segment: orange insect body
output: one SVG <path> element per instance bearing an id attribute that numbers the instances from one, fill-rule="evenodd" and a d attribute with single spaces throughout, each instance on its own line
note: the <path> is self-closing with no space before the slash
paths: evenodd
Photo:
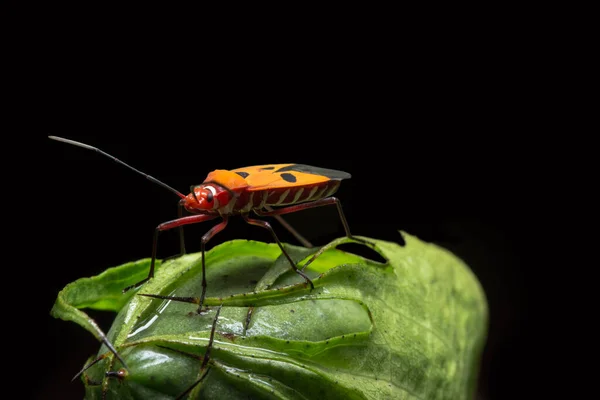
<path id="1" fill-rule="evenodd" d="M 208 241 L 227 226 L 229 215 L 240 215 L 248 223 L 268 230 L 289 262 L 292 269 L 313 289 L 315 285 L 303 271 L 322 251 L 318 251 L 299 269 L 292 259 L 268 222 L 263 220 L 248 217 L 251 211 L 260 216 L 272 216 L 280 219 L 281 215 L 327 205 L 335 205 L 347 237 L 366 244 L 368 243 L 352 236 L 339 200 L 331 196 L 337 191 L 341 180 L 348 179 L 352 176 L 346 172 L 298 164 L 278 164 L 254 166 L 229 170 L 216 170 L 210 173 L 202 184 L 192 187 L 190 193 L 186 195 L 95 147 L 68 139 L 49 135 L 49 138 L 97 152 L 128 168 L 177 195 L 180 199 L 179 204 L 179 218 L 162 223 L 156 227 L 153 241 L 151 262 L 147 278 L 123 289 L 123 292 L 138 287 L 154 277 L 158 233 L 179 227 L 180 235 L 181 255 L 185 254 L 182 226 L 213 220 L 220 217 L 221 222 L 215 225 L 203 235 L 201 240 L 202 268 L 202 290 L 199 298 L 166 296 L 154 294 L 139 294 L 148 297 L 193 303 L 198 305 L 198 313 L 203 312 L 203 305 L 207 290 L 205 248 Z M 126 365 L 110 342 L 103 336 L 102 340 L 124 365 Z M 181 216 L 182 208 L 195 215 Z M 271 206 L 286 206 L 272 210 Z M 304 240 L 306 246 L 311 244 Z"/>
<path id="2" fill-rule="evenodd" d="M 298 164 L 276 164 L 247 167 L 231 170 L 216 170 L 208 174 L 203 184 L 194 187 L 191 193 L 182 200 L 186 210 L 192 213 L 217 213 L 221 215 L 239 214 L 262 209 L 266 206 L 282 206 L 318 200 L 333 195 L 339 187 L 341 180 L 351 178 L 350 174 L 344 172 Z"/>
<path id="3" fill-rule="evenodd" d="M 185 254 L 182 226 L 208 221 L 220 217 L 221 221 L 202 236 L 201 244 L 202 262 L 202 292 L 198 302 L 198 312 L 201 313 L 207 287 L 205 269 L 205 246 L 208 241 L 227 226 L 229 216 L 240 215 L 247 223 L 268 229 L 288 260 L 292 269 L 303 278 L 313 288 L 313 283 L 305 273 L 297 267 L 268 222 L 248 217 L 251 211 L 260 216 L 273 216 L 277 218 L 284 214 L 327 205 L 336 205 L 341 220 L 348 238 L 353 238 L 351 234 L 339 200 L 331 196 L 337 191 L 341 180 L 350 178 L 351 174 L 341 171 L 310 166 L 301 164 L 283 164 L 261 165 L 228 170 L 216 170 L 210 173 L 202 184 L 192 187 L 190 193 L 186 195 L 125 163 L 95 147 L 68 139 L 52 136 L 48 138 L 95 151 L 134 171 L 179 196 L 179 218 L 159 224 L 155 230 L 152 251 L 152 257 L 148 277 L 122 290 L 125 292 L 139 286 L 154 277 L 158 233 L 180 227 L 181 254 Z M 185 216 L 181 215 L 182 208 L 195 215 Z M 275 210 L 270 206 L 287 206 Z M 163 296 L 145 294 L 152 297 L 166 298 Z M 304 264 L 303 269 L 311 262 Z"/>

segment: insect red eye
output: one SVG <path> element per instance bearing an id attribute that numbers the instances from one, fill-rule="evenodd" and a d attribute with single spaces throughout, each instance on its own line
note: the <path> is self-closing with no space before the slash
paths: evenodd
<path id="1" fill-rule="evenodd" d="M 214 198 L 212 191 L 209 190 L 207 193 L 207 195 L 206 199 L 209 203 L 213 201 L 213 196 Z"/>

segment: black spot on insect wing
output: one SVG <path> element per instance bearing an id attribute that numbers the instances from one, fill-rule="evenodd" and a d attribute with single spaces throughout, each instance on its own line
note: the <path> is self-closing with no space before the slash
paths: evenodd
<path id="1" fill-rule="evenodd" d="M 288 182 L 292 182 L 290 183 L 296 182 L 297 179 L 296 178 L 293 174 L 289 173 L 282 173 L 281 176 L 281 178 Z"/>
<path id="2" fill-rule="evenodd" d="M 244 172 L 235 172 L 243 178 L 246 178 L 249 174 L 250 173 Z"/>
<path id="3" fill-rule="evenodd" d="M 261 171 L 264 170 L 272 170 L 276 167 L 272 167 L 273 166 L 269 167 L 265 167 L 260 169 Z"/>

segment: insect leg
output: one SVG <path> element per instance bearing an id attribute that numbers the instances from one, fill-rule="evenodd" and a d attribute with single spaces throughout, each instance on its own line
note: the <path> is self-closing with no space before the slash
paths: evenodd
<path id="1" fill-rule="evenodd" d="M 134 284 L 123 289 L 123 294 L 131 289 L 136 288 L 146 282 L 154 276 L 155 264 L 157 249 L 158 234 L 163 231 L 190 224 L 211 220 L 217 217 L 216 215 L 211 215 L 204 214 L 200 215 L 195 215 L 183 217 L 160 224 L 155 230 L 153 242 L 152 255 L 151 263 L 148 277 Z"/>
<path id="2" fill-rule="evenodd" d="M 177 254 L 167 257 L 163 260 L 163 262 L 169 260 L 177 258 L 182 256 L 186 254 L 183 225 L 178 228 L 179 232 L 179 238 L 180 250 L 179 254 Z M 182 218 L 183 216 L 184 204 L 184 200 L 181 200 L 178 204 L 178 219 Z"/>
<path id="3" fill-rule="evenodd" d="M 202 238 L 201 242 L 202 264 L 202 292 L 200 298 L 192 297 L 167 296 L 152 294 L 140 294 L 138 295 L 160 299 L 167 299 L 195 304 L 199 305 L 197 313 L 201 315 L 203 303 L 206 295 L 207 285 L 206 278 L 205 249 L 206 243 L 213 237 L 227 226 L 228 220 L 228 216 L 224 215 L 221 217 L 223 218 L 222 222 L 216 225 L 207 232 Z M 190 219 L 194 217 L 207 217 L 206 215 L 200 216 L 199 215 L 181 218 L 184 219 Z M 170 222 L 175 226 L 171 226 L 171 228 L 178 226 L 174 224 L 181 220 L 175 220 Z M 209 220 L 217 217 L 215 216 L 210 216 Z M 151 264 L 151 274 L 153 270 Z M 188 224 L 193 222 L 187 222 Z M 151 277 L 150 277 L 145 279 L 147 280 Z"/>
<path id="4" fill-rule="evenodd" d="M 290 263 L 294 271 L 303 277 L 306 281 L 306 282 L 310 284 L 312 289 L 314 289 L 314 285 L 307 275 L 303 273 L 300 269 L 298 269 L 293 261 L 287 252 L 284 248 L 270 224 L 266 221 L 254 219 L 249 218 L 247 214 L 242 214 L 242 216 L 246 222 L 252 225 L 259 226 L 264 228 L 270 231 L 274 239 Z"/>
<path id="5" fill-rule="evenodd" d="M 102 354 L 88 364 L 83 367 L 71 380 L 72 382 L 76 379 L 88 369 L 100 361 L 107 357 L 110 353 L 111 352 L 107 352 Z"/>
<path id="6" fill-rule="evenodd" d="M 222 307 L 222 304 L 217 310 L 215 316 L 212 326 L 208 345 L 202 362 L 200 371 L 201 373 L 200 378 L 197 380 L 188 388 L 175 399 L 177 400 L 181 399 L 186 395 L 206 377 L 208 372 L 210 368 L 206 368 L 210 357 L 210 351 L 211 351 L 214 339 L 215 330 L 220 312 Z"/>
<path id="7" fill-rule="evenodd" d="M 208 241 L 218 233 L 222 231 L 227 225 L 228 221 L 228 217 L 226 215 L 222 215 L 223 221 L 212 228 L 202 237 L 201 242 L 202 264 L 202 291 L 199 303 L 198 314 L 201 314 L 203 302 L 205 298 L 207 286 L 206 279 L 205 254 L 205 246 Z"/>
<path id="8" fill-rule="evenodd" d="M 329 197 L 314 201 L 290 206 L 278 209 L 266 211 L 254 210 L 257 215 L 264 216 L 273 216 L 286 214 L 299 211 L 322 206 L 336 204 L 340 219 L 344 227 L 347 237 L 355 241 L 371 247 L 373 247 L 373 245 L 365 240 L 354 237 L 350 231 L 349 225 L 344 214 L 341 203 L 336 197 Z M 310 260 L 303 265 L 302 270 L 303 272 L 308 265 L 312 263 L 316 258 L 322 254 L 323 248 L 313 255 Z"/>
<path id="9" fill-rule="evenodd" d="M 186 254 L 185 244 L 184 237 L 183 225 L 179 227 L 180 250 L 180 256 L 182 256 Z M 178 203 L 178 219 L 181 219 L 183 216 L 184 203 L 183 200 Z"/>
<path id="10" fill-rule="evenodd" d="M 262 216 L 272 216 L 281 215 L 317 207 L 328 205 L 336 204 L 340 218 L 345 230 L 346 234 L 349 238 L 352 238 L 348 224 L 342 208 L 341 203 L 338 198 L 332 197 L 321 199 L 314 201 L 290 206 L 278 209 L 271 210 L 267 211 L 255 210 L 255 214 Z"/>
<path id="11" fill-rule="evenodd" d="M 309 241 L 296 230 L 286 221 L 279 215 L 274 215 L 274 216 L 279 222 L 279 223 L 287 229 L 303 246 L 307 248 L 311 248 L 314 247 L 310 241 Z M 269 211 L 273 211 L 273 208 L 265 204 L 265 208 Z"/>

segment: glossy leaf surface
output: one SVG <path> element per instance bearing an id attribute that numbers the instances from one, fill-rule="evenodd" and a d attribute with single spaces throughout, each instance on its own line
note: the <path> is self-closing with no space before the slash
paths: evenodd
<path id="1" fill-rule="evenodd" d="M 238 240 L 225 243 L 210 250 L 206 256 L 208 289 L 206 302 L 210 310 L 199 316 L 195 304 L 120 293 L 123 288 L 145 278 L 149 264 L 147 259 L 115 267 L 93 278 L 83 278 L 67 286 L 59 295 L 52 312 L 55 317 L 76 322 L 100 338 L 102 334 L 81 308 L 111 310 L 119 312 L 108 336 L 130 369 L 123 378 L 105 377 L 105 371 L 118 371 L 122 366 L 103 344 L 100 353 L 107 356 L 82 374 L 88 398 L 114 398 L 137 399 L 174 399 L 198 380 L 217 307 L 221 306 L 205 378 L 189 392 L 188 398 L 217 399 L 268 398 L 285 399 L 468 399 L 473 398 L 488 322 L 486 298 L 479 283 L 468 267 L 458 258 L 446 250 L 403 233 L 405 246 L 365 237 L 388 262 L 383 264 L 334 248 L 350 240 L 339 239 L 326 246 L 321 255 L 305 270 L 315 285 L 313 290 L 293 271 L 275 244 Z M 201 275 L 200 253 L 165 262 L 158 269 L 155 277 L 135 292 L 173 296 L 192 297 L 200 295 Z M 293 259 L 301 265 L 318 250 L 286 245 Z"/>

